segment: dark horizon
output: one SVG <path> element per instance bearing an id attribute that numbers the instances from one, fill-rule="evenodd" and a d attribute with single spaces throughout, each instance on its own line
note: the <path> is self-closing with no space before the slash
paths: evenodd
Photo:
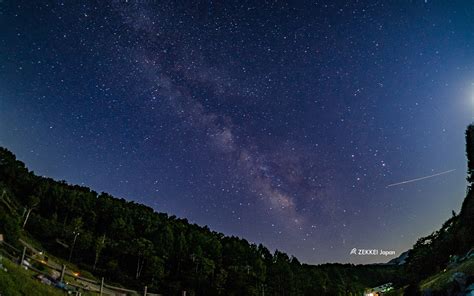
<path id="1" fill-rule="evenodd" d="M 235 235 L 288 253 L 309 264 L 332 262 L 371 263 L 388 261 L 411 247 L 419 237 L 429 234 L 460 208 L 466 192 L 465 128 L 472 120 L 474 112 L 474 4 L 425 2 L 388 4 L 381 2 L 349 4 L 337 3 L 296 5 L 235 3 L 186 6 L 171 6 L 152 1 L 139 4 L 76 4 L 14 3 L 4 0 L 0 5 L 1 36 L 0 41 L 0 143 L 38 174 L 84 186 L 151 206 L 155 211 L 177 216 L 227 235 Z M 395 250 L 396 256 L 350 256 L 352 248 Z M 415 182 L 387 187 L 410 180 Z"/>

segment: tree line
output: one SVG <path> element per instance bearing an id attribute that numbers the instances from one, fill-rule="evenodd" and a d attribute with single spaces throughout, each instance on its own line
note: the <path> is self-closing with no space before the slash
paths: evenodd
<path id="1" fill-rule="evenodd" d="M 461 257 L 474 247 L 474 125 L 469 125 L 466 131 L 467 180 L 468 184 L 466 196 L 464 200 L 459 215 L 452 211 L 452 217 L 445 222 L 440 229 L 425 237 L 420 238 L 413 247 L 408 257 L 406 269 L 413 286 L 417 285 L 421 280 L 426 278 L 445 269 L 449 262 L 455 260 L 455 257 Z"/>
<path id="2" fill-rule="evenodd" d="M 252 244 L 244 239 L 233 236 L 229 237 L 209 229 L 163 213 L 159 213 L 147 206 L 130 201 L 116 198 L 106 193 L 98 193 L 86 187 L 74 185 L 35 175 L 7 149 L 0 147 L 0 231 L 14 244 L 18 237 L 26 233 L 40 243 L 50 253 L 73 262 L 83 269 L 128 287 L 140 287 L 144 285 L 166 295 L 179 295 L 184 290 L 191 295 L 359 295 L 364 288 L 379 285 L 396 278 L 400 271 L 398 267 L 378 265 L 328 264 L 315 266 L 301 263 L 295 258 L 277 250 L 273 253 L 261 244 Z"/>

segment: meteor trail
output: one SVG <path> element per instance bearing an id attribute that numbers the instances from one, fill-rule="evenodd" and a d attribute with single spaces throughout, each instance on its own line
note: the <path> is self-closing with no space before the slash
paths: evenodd
<path id="1" fill-rule="evenodd" d="M 435 174 L 418 178 L 413 179 L 401 182 L 395 183 L 386 186 L 389 187 L 397 186 L 409 183 L 416 182 L 422 180 L 431 178 L 442 175 L 450 173 L 456 170 L 457 169 L 451 169 L 453 170 L 449 170 Z"/>

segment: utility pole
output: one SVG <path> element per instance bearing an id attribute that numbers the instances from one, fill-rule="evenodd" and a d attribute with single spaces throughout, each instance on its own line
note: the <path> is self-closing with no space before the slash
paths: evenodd
<path id="1" fill-rule="evenodd" d="M 100 290 L 100 294 L 98 295 L 102 296 L 103 295 L 104 281 L 104 277 L 102 277 L 101 282 Z"/>
<path id="2" fill-rule="evenodd" d="M 66 265 L 64 264 L 63 263 L 60 277 L 60 282 L 63 282 L 66 269 Z"/>
<path id="3" fill-rule="evenodd" d="M 21 267 L 23 264 L 23 262 L 25 258 L 26 252 L 26 246 L 24 246 L 23 249 L 21 257 L 19 264 Z"/>

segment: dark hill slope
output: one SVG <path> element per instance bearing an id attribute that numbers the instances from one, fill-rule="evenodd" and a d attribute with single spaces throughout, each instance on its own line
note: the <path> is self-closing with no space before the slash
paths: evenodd
<path id="1" fill-rule="evenodd" d="M 416 283 L 429 276 L 444 270 L 450 261 L 455 257 L 461 257 L 474 246 L 474 189 L 473 185 L 474 179 L 474 126 L 470 125 L 467 129 L 466 134 L 466 149 L 468 164 L 468 174 L 467 178 L 468 182 L 467 194 L 463 202 L 461 210 L 459 214 L 453 212 L 453 216 L 444 223 L 440 229 L 425 237 L 419 239 L 410 252 L 407 262 L 407 271 L 410 279 Z"/>

